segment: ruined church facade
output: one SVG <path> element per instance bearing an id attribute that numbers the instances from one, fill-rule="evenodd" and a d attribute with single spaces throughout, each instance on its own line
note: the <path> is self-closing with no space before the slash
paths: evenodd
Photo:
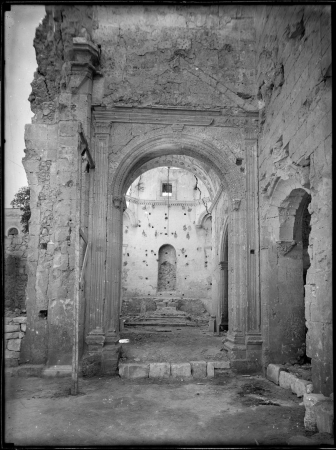
<path id="1" fill-rule="evenodd" d="M 137 178 L 151 169 L 161 167 L 180 167 L 194 173 L 207 189 L 212 220 L 211 283 L 210 307 L 218 328 L 227 319 L 228 331 L 224 345 L 233 367 L 242 370 L 258 370 L 270 363 L 284 363 L 306 354 L 312 361 L 314 391 L 328 395 L 332 392 L 331 253 L 331 54 L 330 8 L 326 6 L 114 6 L 110 5 L 72 6 L 46 6 L 46 17 L 36 31 L 35 44 L 38 67 L 33 80 L 30 100 L 34 118 L 25 131 L 26 150 L 23 161 L 31 191 L 31 216 L 27 262 L 27 331 L 21 347 L 21 362 L 52 365 L 72 364 L 73 332 L 77 332 L 80 359 L 93 356 L 100 360 L 105 374 L 114 373 L 118 359 L 122 291 L 123 225 L 127 207 L 127 190 Z M 74 313 L 79 317 L 78 328 L 74 330 Z"/>

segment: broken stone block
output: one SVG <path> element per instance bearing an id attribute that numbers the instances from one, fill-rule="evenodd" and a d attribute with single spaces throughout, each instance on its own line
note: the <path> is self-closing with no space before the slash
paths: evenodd
<path id="1" fill-rule="evenodd" d="M 191 377 L 191 367 L 190 363 L 171 363 L 171 373 L 172 377 L 179 377 L 183 378 L 186 377 Z"/>
<path id="2" fill-rule="evenodd" d="M 191 373 L 194 378 L 205 378 L 207 375 L 207 362 L 205 361 L 192 361 L 190 362 L 191 366 Z"/>
<path id="3" fill-rule="evenodd" d="M 17 317 L 12 319 L 13 323 L 20 323 L 18 324 L 26 323 L 27 321 L 27 317 Z"/>
<path id="4" fill-rule="evenodd" d="M 150 363 L 149 368 L 149 378 L 169 378 L 170 374 L 170 363 Z"/>
<path id="5" fill-rule="evenodd" d="M 101 352 L 97 352 L 92 355 L 86 355 L 82 360 L 82 373 L 83 377 L 92 377 L 96 375 L 99 375 L 101 371 Z"/>
<path id="6" fill-rule="evenodd" d="M 5 333 L 8 332 L 16 332 L 20 331 L 20 325 L 18 324 L 14 324 L 16 325 L 5 325 Z"/>
<path id="7" fill-rule="evenodd" d="M 319 432 L 324 433 L 322 432 L 333 434 L 334 418 L 334 405 L 332 400 L 327 399 L 327 400 L 317 403 L 313 408 L 315 412 L 317 428 Z"/>
<path id="8" fill-rule="evenodd" d="M 13 351 L 18 352 L 20 351 L 21 343 L 21 339 L 19 338 L 17 339 L 9 339 L 7 343 L 7 349 Z"/>
<path id="9" fill-rule="evenodd" d="M 281 371 L 279 375 L 279 383 L 280 387 L 287 389 L 291 389 L 291 386 L 295 384 L 296 379 L 295 375 L 294 375 L 291 373 L 283 371 Z"/>
<path id="10" fill-rule="evenodd" d="M 228 361 L 216 361 L 212 362 L 207 362 L 207 377 L 212 378 L 214 377 L 215 373 L 215 369 L 230 369 L 230 362 Z"/>
<path id="11" fill-rule="evenodd" d="M 285 367 L 281 365 L 273 364 L 269 364 L 267 368 L 267 372 L 266 375 L 269 380 L 278 385 L 279 385 L 279 380 L 280 372 L 282 371 L 286 371 Z"/>
<path id="12" fill-rule="evenodd" d="M 293 394 L 294 392 L 297 396 L 298 397 L 302 397 L 304 394 L 313 392 L 313 386 L 311 382 L 302 379 L 296 378 L 295 382 L 291 386 Z"/>
<path id="13" fill-rule="evenodd" d="M 304 425 L 306 430 L 311 431 L 317 431 L 316 414 L 314 408 L 315 405 L 319 402 L 325 401 L 327 398 L 322 394 L 304 394 L 303 397 L 303 401 L 305 408 Z"/>
<path id="14" fill-rule="evenodd" d="M 126 364 L 121 363 L 120 365 L 119 363 L 119 373 L 120 377 L 125 378 L 148 378 L 149 374 L 149 364 L 144 364 L 138 363 L 140 364 L 132 363 L 124 363 Z"/>
<path id="15" fill-rule="evenodd" d="M 23 323 L 20 325 L 21 329 L 22 332 L 26 332 L 26 330 L 27 324 L 25 323 Z"/>

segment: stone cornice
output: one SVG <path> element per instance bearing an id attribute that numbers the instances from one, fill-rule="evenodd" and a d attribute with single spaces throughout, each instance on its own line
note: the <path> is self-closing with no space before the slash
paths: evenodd
<path id="1" fill-rule="evenodd" d="M 143 205 L 166 205 L 168 204 L 168 200 L 156 200 L 144 199 L 140 199 L 125 195 L 126 201 L 136 204 Z M 202 200 L 189 201 L 181 200 L 182 201 L 176 200 L 169 200 L 169 205 L 172 206 L 192 206 L 203 205 L 203 201 Z M 210 197 L 207 197 L 202 199 L 205 201 L 210 203 Z"/>
<path id="2" fill-rule="evenodd" d="M 93 114 L 95 121 L 108 124 L 115 122 L 124 123 L 135 123 L 171 125 L 176 129 L 177 125 L 182 132 L 184 126 L 207 126 L 237 128 L 244 128 L 253 129 L 258 126 L 258 117 L 254 114 L 250 113 L 228 114 L 224 114 L 219 110 L 197 110 L 182 108 L 180 109 L 168 107 L 118 107 L 112 108 L 98 107 L 94 107 Z"/>

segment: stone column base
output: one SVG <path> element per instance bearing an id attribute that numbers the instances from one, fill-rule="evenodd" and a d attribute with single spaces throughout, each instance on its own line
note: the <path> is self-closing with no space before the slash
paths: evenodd
<path id="1" fill-rule="evenodd" d="M 102 373 L 105 375 L 118 375 L 118 364 L 121 352 L 121 346 L 118 342 L 118 344 L 112 344 L 114 343 L 106 345 L 103 347 L 102 356 Z"/>
<path id="2" fill-rule="evenodd" d="M 262 344 L 263 342 L 260 333 L 249 333 L 246 337 L 246 354 L 247 358 L 249 361 L 253 361 L 257 363 L 261 366 L 262 362 Z"/>

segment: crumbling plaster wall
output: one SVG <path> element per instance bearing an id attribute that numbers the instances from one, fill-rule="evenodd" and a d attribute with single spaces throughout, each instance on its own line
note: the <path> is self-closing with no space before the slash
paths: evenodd
<path id="1" fill-rule="evenodd" d="M 200 191 L 194 189 L 196 180 L 193 174 L 181 169 L 170 169 L 169 181 L 173 186 L 173 194 L 169 199 L 170 204 L 168 217 L 167 197 L 161 197 L 161 182 L 168 182 L 167 167 L 149 170 L 133 183 L 128 191 L 130 198 L 127 210 L 132 212 L 133 224 L 125 212 L 124 216 L 123 285 L 123 297 L 157 295 L 159 249 L 166 244 L 172 245 L 176 249 L 177 263 L 177 277 L 175 295 L 187 298 L 196 298 L 203 299 L 209 310 L 211 306 L 212 262 L 212 235 L 210 230 L 198 225 L 198 219 L 202 213 L 206 211 L 204 204 L 198 201 L 202 198 L 210 204 L 207 190 L 202 181 L 198 180 L 198 187 Z"/>
<path id="2" fill-rule="evenodd" d="M 122 6 L 111 5 L 93 7 L 94 23 L 92 33 L 94 42 L 101 46 L 101 71 L 104 77 L 97 86 L 96 93 L 108 107 L 117 104 L 144 105 L 165 105 L 174 106 L 183 105 L 206 108 L 237 106 L 232 99 L 232 92 L 236 92 L 241 100 L 251 99 L 254 92 L 254 43 L 255 39 L 252 8 L 247 7 L 217 6 L 177 6 L 173 5 L 141 6 Z M 225 85 L 228 89 L 221 92 L 217 83 Z"/>
<path id="3" fill-rule="evenodd" d="M 309 252 L 311 265 L 308 270 L 305 291 L 305 317 L 307 329 L 307 355 L 312 358 L 312 372 L 314 389 L 328 396 L 332 391 L 332 354 L 331 239 L 331 77 L 331 15 L 329 6 L 285 6 L 256 7 L 257 53 L 257 83 L 261 112 L 259 146 L 261 239 L 261 276 L 264 352 L 264 363 L 281 362 L 297 356 L 283 351 L 282 345 L 290 328 L 295 332 L 295 314 L 281 293 L 290 282 L 291 271 L 284 268 L 283 260 L 295 259 L 295 248 L 284 256 L 279 255 L 275 241 L 279 239 L 279 208 L 294 189 L 303 189 L 311 195 L 309 210 L 311 217 L 311 232 L 309 238 Z M 274 330 L 273 316 L 282 325 Z M 292 311 L 292 317 L 287 316 Z"/>

